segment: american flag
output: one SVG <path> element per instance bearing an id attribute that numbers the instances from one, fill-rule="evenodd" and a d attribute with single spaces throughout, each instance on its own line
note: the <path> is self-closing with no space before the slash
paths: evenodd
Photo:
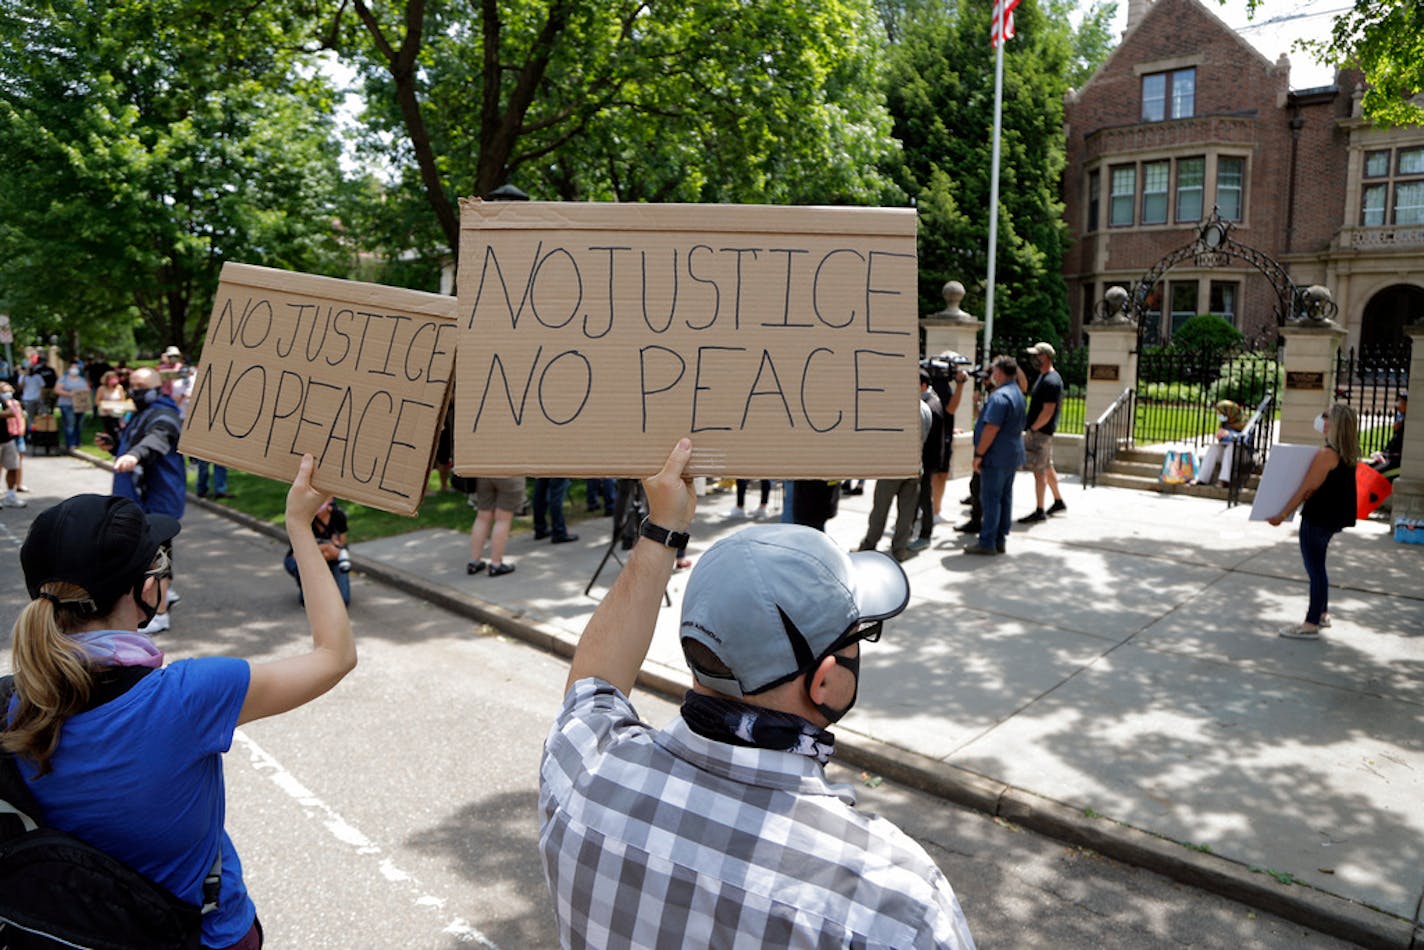
<path id="1" fill-rule="evenodd" d="M 1015 37 L 1015 30 L 1013 13 L 1020 0 L 995 0 L 993 10 L 993 20 L 991 28 L 991 47 L 997 47 L 1002 39 L 1006 41 Z"/>

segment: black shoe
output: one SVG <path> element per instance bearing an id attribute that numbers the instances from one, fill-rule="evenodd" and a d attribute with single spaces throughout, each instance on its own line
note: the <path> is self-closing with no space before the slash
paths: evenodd
<path id="1" fill-rule="evenodd" d="M 485 561 L 481 560 L 467 562 L 467 575 L 474 575 L 479 573 L 485 569 L 487 565 Z M 491 572 L 494 572 L 492 567 Z"/>
<path id="2" fill-rule="evenodd" d="M 599 510 L 597 503 L 587 505 L 586 509 L 587 513 L 591 514 L 595 513 Z"/>
<path id="3" fill-rule="evenodd" d="M 965 547 L 963 550 L 966 555 L 993 556 L 1001 552 L 994 549 L 983 547 L 977 544 L 973 544 Z"/>
<path id="4" fill-rule="evenodd" d="M 1006 553 L 1006 545 L 996 545 L 996 553 L 1001 555 Z"/>
<path id="5" fill-rule="evenodd" d="M 977 521 L 970 521 L 963 524 L 956 526 L 954 530 L 959 533 L 966 534 L 978 534 L 981 529 L 981 524 Z"/>
<path id="6" fill-rule="evenodd" d="M 216 499 L 223 499 L 227 498 L 232 497 L 231 493 L 227 492 L 217 492 L 212 496 Z"/>
<path id="7" fill-rule="evenodd" d="M 1061 513 L 1066 512 L 1067 507 L 1062 499 L 1056 499 L 1050 507 L 1046 511 L 1047 515 L 1052 516 Z"/>
<path id="8" fill-rule="evenodd" d="M 565 533 L 561 535 L 556 535 L 551 538 L 551 543 L 555 544 L 568 543 L 578 541 L 578 535 Z"/>
<path id="9" fill-rule="evenodd" d="M 540 531 L 536 529 L 534 533 L 534 541 L 542 540 L 549 537 L 549 531 Z"/>
<path id="10" fill-rule="evenodd" d="M 961 499 L 960 504 L 965 506 L 972 505 L 974 500 L 972 495 L 964 497 L 965 498 Z"/>
<path id="11" fill-rule="evenodd" d="M 197 496 L 201 499 L 207 499 L 209 494 L 207 490 L 201 490 L 196 492 Z"/>
<path id="12" fill-rule="evenodd" d="M 514 572 L 515 565 L 507 563 L 503 563 L 496 565 L 491 565 L 488 570 L 489 577 L 496 577 L 505 575 Z"/>
<path id="13" fill-rule="evenodd" d="M 1042 508 L 1039 508 L 1030 514 L 1021 518 L 1017 519 L 1017 523 L 1026 525 L 1046 521 L 1048 516 Z"/>

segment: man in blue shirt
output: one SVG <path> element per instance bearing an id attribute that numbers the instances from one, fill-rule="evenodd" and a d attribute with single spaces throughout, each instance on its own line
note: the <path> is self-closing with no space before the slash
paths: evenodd
<path id="1" fill-rule="evenodd" d="M 1013 480 L 1017 471 L 1026 461 L 1023 437 L 1026 409 L 1023 393 L 1014 383 L 1018 374 L 1018 364 L 1011 356 L 1000 356 L 993 359 L 990 380 L 994 387 L 983 407 L 975 424 L 973 469 L 980 477 L 980 490 L 983 513 L 977 542 L 966 547 L 965 554 L 992 555 L 1005 553 L 1007 536 L 1011 525 Z"/>

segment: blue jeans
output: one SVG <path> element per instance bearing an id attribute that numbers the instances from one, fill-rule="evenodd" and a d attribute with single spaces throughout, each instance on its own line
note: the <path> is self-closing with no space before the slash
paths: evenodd
<path id="1" fill-rule="evenodd" d="M 586 493 L 586 503 L 589 511 L 596 511 L 601 504 L 605 514 L 612 514 L 616 498 L 615 480 L 611 478 L 590 478 L 585 481 Z"/>
<path id="2" fill-rule="evenodd" d="M 1299 542 L 1302 558 L 1309 582 L 1309 603 L 1305 623 L 1318 626 L 1322 615 L 1328 610 L 1328 590 L 1329 584 L 1326 566 L 1326 556 L 1328 545 L 1336 532 L 1317 525 L 1308 519 L 1302 518 L 1299 533 Z"/>
<path id="3" fill-rule="evenodd" d="M 83 414 L 75 412 L 72 405 L 60 404 L 60 408 L 62 419 L 62 426 L 66 448 L 76 448 L 80 446 L 82 441 L 82 428 Z"/>
<path id="4" fill-rule="evenodd" d="M 350 602 L 350 573 L 340 570 L 337 561 L 328 561 L 328 565 L 336 582 L 344 603 L 349 606 Z M 287 555 L 284 559 L 284 566 L 287 571 L 297 582 L 300 592 L 301 582 L 296 561 L 293 555 Z M 299 596 L 299 600 L 304 600 Z"/>
<path id="5" fill-rule="evenodd" d="M 536 478 L 533 491 L 532 510 L 534 526 L 536 537 L 545 536 L 551 534 L 555 537 L 564 537 L 567 533 L 563 508 L 564 499 L 570 484 L 570 478 Z"/>
<path id="6" fill-rule="evenodd" d="M 196 462 L 197 472 L 197 482 L 196 489 L 199 496 L 204 496 L 208 493 L 209 481 L 209 469 L 212 468 L 212 490 L 219 495 L 225 495 L 227 491 L 227 479 L 228 471 L 225 466 L 213 464 L 199 458 Z"/>
<path id="7" fill-rule="evenodd" d="M 1005 545 L 1012 521 L 1012 492 L 1016 467 L 985 466 L 981 464 L 980 475 L 980 498 L 983 511 L 978 542 L 982 548 L 996 549 Z"/>

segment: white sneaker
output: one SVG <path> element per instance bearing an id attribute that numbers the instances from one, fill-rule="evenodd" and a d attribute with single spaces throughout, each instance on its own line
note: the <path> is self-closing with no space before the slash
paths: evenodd
<path id="1" fill-rule="evenodd" d="M 161 614 L 157 614 L 146 624 L 138 628 L 138 632 L 148 635 L 168 631 L 171 626 L 171 620 L 169 614 L 165 613 Z"/>
<path id="2" fill-rule="evenodd" d="M 752 513 L 751 517 L 758 520 L 765 519 L 768 513 L 765 505 L 760 506 Z"/>
<path id="3" fill-rule="evenodd" d="M 13 508 L 22 508 L 27 507 L 27 502 L 20 498 L 12 489 L 4 495 L 0 500 L 0 507 Z"/>
<path id="4" fill-rule="evenodd" d="M 934 517 L 934 524 L 946 524 L 950 522 L 950 519 L 946 518 L 942 514 L 936 513 Z"/>
<path id="5" fill-rule="evenodd" d="M 171 607 L 181 602 L 181 594 L 170 588 L 167 594 L 167 604 Z"/>
<path id="6" fill-rule="evenodd" d="M 743 507 L 734 507 L 729 514 L 728 517 L 734 519 L 742 519 L 746 518 L 746 513 Z"/>

